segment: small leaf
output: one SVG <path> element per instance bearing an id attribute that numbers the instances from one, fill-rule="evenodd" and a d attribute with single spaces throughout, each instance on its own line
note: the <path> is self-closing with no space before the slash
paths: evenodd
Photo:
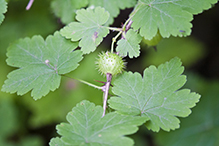
<path id="1" fill-rule="evenodd" d="M 146 123 L 147 128 L 157 132 L 161 128 L 167 131 L 171 129 L 175 129 L 179 127 L 179 119 L 175 116 L 184 117 L 188 116 L 191 112 L 190 108 L 194 107 L 197 102 L 199 101 L 200 95 L 195 93 L 191 93 L 189 89 L 178 90 L 183 86 L 186 81 L 186 77 L 183 75 L 181 75 L 184 70 L 179 59 L 175 58 L 168 62 L 161 65 L 157 68 L 154 66 L 150 66 L 149 68 L 145 69 L 143 79 L 139 73 L 135 73 L 127 72 L 117 78 L 114 83 L 113 92 L 114 94 L 120 97 L 111 97 L 109 101 L 110 107 L 116 110 L 120 113 L 128 115 L 139 115 L 146 118 L 151 121 Z"/>
<path id="2" fill-rule="evenodd" d="M 5 82 L 2 88 L 2 91 L 13 93 L 17 92 L 18 95 L 22 95 L 26 93 L 31 90 L 32 90 L 31 94 L 35 100 L 40 98 L 46 95 L 50 90 L 53 91 L 60 86 L 61 74 L 65 74 L 77 68 L 79 60 L 82 60 L 82 52 L 78 50 L 77 51 L 73 51 L 77 46 L 77 44 L 66 40 L 57 32 L 52 36 L 48 36 L 45 42 L 41 36 L 35 36 L 31 39 L 28 38 L 22 39 L 11 45 L 8 50 L 7 57 L 8 55 L 7 63 L 8 65 L 20 68 L 13 71 L 8 74 L 8 78 Z"/>
<path id="3" fill-rule="evenodd" d="M 86 10 L 84 9 L 79 10 L 75 13 L 77 13 L 76 19 L 80 22 L 73 22 L 68 25 L 61 30 L 61 34 L 68 39 L 70 39 L 73 41 L 79 41 L 80 39 L 79 46 L 80 46 L 83 53 L 88 53 L 93 52 L 96 48 L 102 41 L 103 39 L 109 32 L 108 28 L 107 28 L 101 25 L 105 24 L 109 17 L 109 14 L 104 8 L 98 7 L 94 9 L 88 8 Z"/>
<path id="4" fill-rule="evenodd" d="M 96 106 L 88 101 L 82 101 L 81 103 L 77 104 L 67 116 L 68 123 L 62 123 L 57 126 L 58 133 L 63 136 L 60 138 L 53 138 L 50 143 L 52 146 L 58 143 L 65 145 L 90 145 L 113 146 L 122 146 L 124 145 L 129 146 L 133 145 L 133 140 L 129 138 L 124 136 L 130 134 L 134 133 L 138 130 L 137 126 L 138 126 L 145 122 L 145 118 L 141 117 L 135 117 L 131 116 L 121 115 L 115 112 L 107 114 L 102 118 L 102 114 L 103 110 L 101 106 Z"/>
<path id="5" fill-rule="evenodd" d="M 127 54 L 130 58 L 137 57 L 138 57 L 140 53 L 140 47 L 139 43 L 141 42 L 142 37 L 133 30 L 131 28 L 126 34 L 124 40 L 123 38 L 117 42 L 118 46 L 116 47 L 116 51 L 119 52 L 120 57 L 121 56 L 127 56 Z"/>
<path id="6" fill-rule="evenodd" d="M 135 6 L 136 2 L 136 0 L 90 0 L 90 4 L 88 5 L 93 6 L 93 5 L 96 6 L 100 6 L 104 8 L 105 8 L 105 10 L 109 12 L 110 16 L 108 20 L 105 25 L 107 25 L 107 26 L 113 23 L 114 22 L 114 18 L 118 16 L 120 12 L 120 9 L 130 8 Z"/>
<path id="7" fill-rule="evenodd" d="M 7 2 L 4 0 L 0 0 L 0 24 L 1 24 L 4 18 L 4 15 L 3 15 L 7 10 Z"/>

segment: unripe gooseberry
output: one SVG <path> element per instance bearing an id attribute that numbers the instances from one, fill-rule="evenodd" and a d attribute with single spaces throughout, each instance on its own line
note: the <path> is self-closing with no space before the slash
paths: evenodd
<path id="1" fill-rule="evenodd" d="M 114 53 L 107 52 L 105 53 L 103 52 L 99 54 L 96 64 L 97 64 L 97 67 L 100 73 L 106 75 L 108 73 L 112 74 L 113 75 L 117 75 L 123 71 L 125 67 L 125 63 L 122 58 L 122 57 Z"/>
<path id="2" fill-rule="evenodd" d="M 155 46 L 161 41 L 162 37 L 160 33 L 159 34 L 159 30 L 157 33 L 151 40 L 143 39 L 143 42 L 149 46 Z"/>

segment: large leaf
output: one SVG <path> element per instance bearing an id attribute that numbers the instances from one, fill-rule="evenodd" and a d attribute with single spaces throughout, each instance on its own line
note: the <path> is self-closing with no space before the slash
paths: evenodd
<path id="1" fill-rule="evenodd" d="M 139 43 L 141 42 L 142 37 L 134 31 L 131 28 L 126 34 L 124 37 L 125 38 L 120 39 L 117 44 L 119 45 L 116 47 L 116 51 L 120 53 L 118 54 L 122 56 L 127 56 L 127 54 L 130 58 L 137 57 L 140 55 L 140 47 Z"/>
<path id="2" fill-rule="evenodd" d="M 65 116 L 72 108 L 74 106 L 82 100 L 86 99 L 96 104 L 102 104 L 102 98 L 103 92 L 100 90 L 96 90 L 93 88 L 77 81 L 69 78 L 63 78 L 60 85 L 59 89 L 49 94 L 43 99 L 36 102 L 30 98 L 29 99 L 29 94 L 24 95 L 19 101 L 22 102 L 26 109 L 27 109 L 32 113 L 29 117 L 28 125 L 34 128 L 38 128 L 47 125 L 51 123 L 60 123 L 61 121 L 65 121 Z M 104 81 L 105 79 L 104 77 L 99 75 L 97 69 L 96 71 L 96 66 L 95 62 L 98 55 L 97 51 L 84 57 L 84 59 L 80 62 L 80 66 L 75 70 L 71 72 L 66 75 L 67 76 L 78 78 L 100 86 L 102 86 L 101 82 L 96 84 L 94 80 Z M 49 105 L 49 110 L 47 109 Z M 89 74 L 88 71 L 86 71 L 89 70 Z"/>
<path id="3" fill-rule="evenodd" d="M 194 109 L 192 115 L 187 118 L 181 120 L 181 122 L 180 129 L 170 132 L 159 132 L 156 136 L 156 140 L 160 145 L 165 146 L 184 146 L 188 145 L 195 146 L 218 146 L 219 144 L 219 115 L 218 117 L 219 105 L 218 107 L 219 99 L 218 97 L 219 93 L 219 82 L 214 80 L 215 81 L 210 81 L 210 82 L 203 79 L 196 74 L 190 75 L 192 74 L 188 75 L 188 82 L 187 86 L 199 91 L 202 95 L 202 97 L 200 101 Z"/>
<path id="4" fill-rule="evenodd" d="M 181 65 L 181 61 L 177 58 L 171 59 L 171 61 L 161 65 L 157 68 L 154 66 L 150 66 L 149 68 L 145 69 L 143 77 L 138 73 L 126 72 L 115 80 L 113 89 L 113 93 L 120 97 L 111 97 L 109 101 L 111 107 L 121 113 L 129 115 L 138 115 L 146 118 L 151 121 L 146 123 L 147 128 L 157 132 L 161 128 L 167 131 L 174 129 L 179 127 L 179 120 L 176 116 L 184 117 L 188 116 L 191 112 L 190 108 L 195 106 L 195 103 L 199 102 L 200 95 L 195 93 L 191 93 L 189 89 L 178 90 L 183 86 L 186 81 L 186 77 L 183 75 L 181 75 L 184 69 Z"/>
<path id="5" fill-rule="evenodd" d="M 47 94 L 50 90 L 53 91 L 58 88 L 60 84 L 61 74 L 65 74 L 77 68 L 79 62 L 82 58 L 82 52 L 78 50 L 77 51 L 73 51 L 77 46 L 77 44 L 66 40 L 57 32 L 52 36 L 48 36 L 45 42 L 41 36 L 35 36 L 31 39 L 29 38 L 22 39 L 14 43 L 9 47 L 7 55 L 8 56 L 7 63 L 8 65 L 20 68 L 13 71 L 8 74 L 8 78 L 5 82 L 2 88 L 2 91 L 13 93 L 17 92 L 18 95 L 22 95 L 26 93 L 32 89 L 31 95 L 35 98 L 33 99 L 38 99 Z"/>
<path id="6" fill-rule="evenodd" d="M 162 37 L 169 37 L 170 35 L 177 36 L 187 36 L 191 34 L 191 29 L 192 25 L 190 22 L 193 18 L 193 14 L 201 13 L 203 9 L 208 9 L 212 6 L 210 5 L 217 2 L 217 0 L 200 0 L 202 1 L 194 0 L 171 0 L 173 1 L 165 0 L 139 0 L 139 2 L 133 14 L 134 14 L 133 18 L 133 22 L 132 27 L 136 30 L 140 28 L 140 34 L 149 40 L 153 38 L 156 34 L 158 28 Z"/>
<path id="7" fill-rule="evenodd" d="M 88 53 L 93 52 L 96 48 L 102 41 L 103 39 L 109 32 L 108 28 L 101 25 L 105 24 L 109 17 L 109 14 L 104 8 L 98 7 L 94 9 L 92 9 L 90 8 L 78 10 L 77 12 L 76 19 L 80 22 L 73 22 L 68 25 L 61 30 L 61 34 L 67 38 L 72 40 L 73 41 L 79 41 L 80 39 L 79 45 L 84 53 Z"/>
<path id="8" fill-rule="evenodd" d="M 119 15 L 120 11 L 120 9 L 131 8 L 129 7 L 134 7 L 136 3 L 136 0 L 90 0 L 90 4 L 88 5 L 92 6 L 92 5 L 96 6 L 100 6 L 104 8 L 110 13 L 110 17 L 106 23 L 105 25 L 108 25 L 113 23 L 114 21 L 113 19 Z"/>
<path id="9" fill-rule="evenodd" d="M 135 117 L 123 115 L 114 112 L 107 114 L 102 118 L 102 114 L 103 110 L 101 106 L 96 106 L 88 101 L 82 101 L 81 103 L 77 104 L 67 116 L 68 123 L 62 123 L 57 126 L 58 133 L 63 136 L 60 138 L 53 138 L 49 144 L 53 146 L 57 145 L 82 145 L 115 146 L 122 146 L 124 145 L 129 146 L 133 145 L 133 141 L 129 138 L 124 136 L 125 135 L 131 134 L 137 131 L 138 129 L 137 127 L 145 122 L 146 118 L 142 117 Z"/>

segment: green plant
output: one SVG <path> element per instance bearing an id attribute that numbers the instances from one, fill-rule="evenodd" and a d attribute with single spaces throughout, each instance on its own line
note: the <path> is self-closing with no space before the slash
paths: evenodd
<path id="1" fill-rule="evenodd" d="M 9 46 L 7 53 L 7 65 L 18 68 L 9 73 L 1 91 L 12 93 L 17 93 L 17 95 L 23 95 L 30 91 L 33 98 L 38 100 L 45 96 L 51 91 L 55 91 L 60 85 L 62 77 L 73 78 L 88 85 L 103 91 L 103 108 L 88 101 L 84 100 L 77 104 L 67 116 L 68 123 L 62 123 L 57 126 L 57 130 L 61 137 L 52 138 L 49 145 L 134 145 L 133 139 L 124 136 L 135 133 L 140 125 L 145 125 L 150 131 L 159 132 L 161 128 L 165 131 L 175 130 L 180 127 L 180 120 L 176 117 L 187 117 L 191 112 L 190 108 L 194 107 L 200 98 L 200 95 L 190 91 L 189 89 L 181 89 L 186 82 L 186 76 L 182 74 L 185 68 L 181 66 L 182 63 L 177 56 L 169 61 L 158 66 L 151 65 L 143 71 L 143 77 L 137 72 L 123 71 L 125 65 L 122 58 L 136 58 L 140 56 L 140 43 L 142 39 L 149 40 L 153 40 L 157 36 L 165 38 L 172 36 L 186 37 L 190 35 L 191 31 L 193 15 L 199 14 L 204 10 L 211 8 L 212 4 L 217 3 L 217 0 L 203 0 L 198 2 L 187 0 L 172 1 L 164 0 L 113 0 L 109 1 L 97 0 L 73 0 L 69 1 L 57 0 L 53 0 L 51 4 L 53 10 L 57 17 L 60 17 L 62 22 L 67 25 L 60 30 L 49 36 L 44 40 L 42 36 L 34 36 L 31 38 L 20 39 Z M 98 86 L 83 80 L 67 75 L 71 72 L 75 71 L 84 57 L 95 51 L 100 44 L 110 32 L 117 32 L 113 39 L 108 53 L 102 53 L 96 63 L 100 72 L 106 76 L 106 81 L 101 81 L 104 85 Z M 109 26 L 113 23 L 115 17 L 119 14 L 119 9 L 134 8 L 121 28 Z M 6 2 L 1 0 L 0 14 L 0 22 L 3 20 L 6 9 Z M 112 95 L 109 100 L 110 85 L 112 87 Z M 90 70 L 84 70 L 88 75 Z M 159 40 L 151 46 L 157 45 Z"/>

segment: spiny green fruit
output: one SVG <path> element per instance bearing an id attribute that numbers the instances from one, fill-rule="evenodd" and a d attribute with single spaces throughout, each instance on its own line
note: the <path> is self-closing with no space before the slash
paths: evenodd
<path id="1" fill-rule="evenodd" d="M 107 52 L 105 53 L 103 52 L 99 54 L 97 62 L 96 61 L 97 67 L 100 73 L 106 75 L 108 73 L 113 74 L 111 75 L 116 75 L 120 73 L 122 73 L 122 72 L 125 67 L 125 63 L 122 58 L 118 55 L 114 53 Z"/>
<path id="2" fill-rule="evenodd" d="M 151 40 L 143 39 L 143 42 L 149 46 L 155 46 L 161 41 L 162 37 L 159 32 L 159 30 L 157 33 Z"/>

